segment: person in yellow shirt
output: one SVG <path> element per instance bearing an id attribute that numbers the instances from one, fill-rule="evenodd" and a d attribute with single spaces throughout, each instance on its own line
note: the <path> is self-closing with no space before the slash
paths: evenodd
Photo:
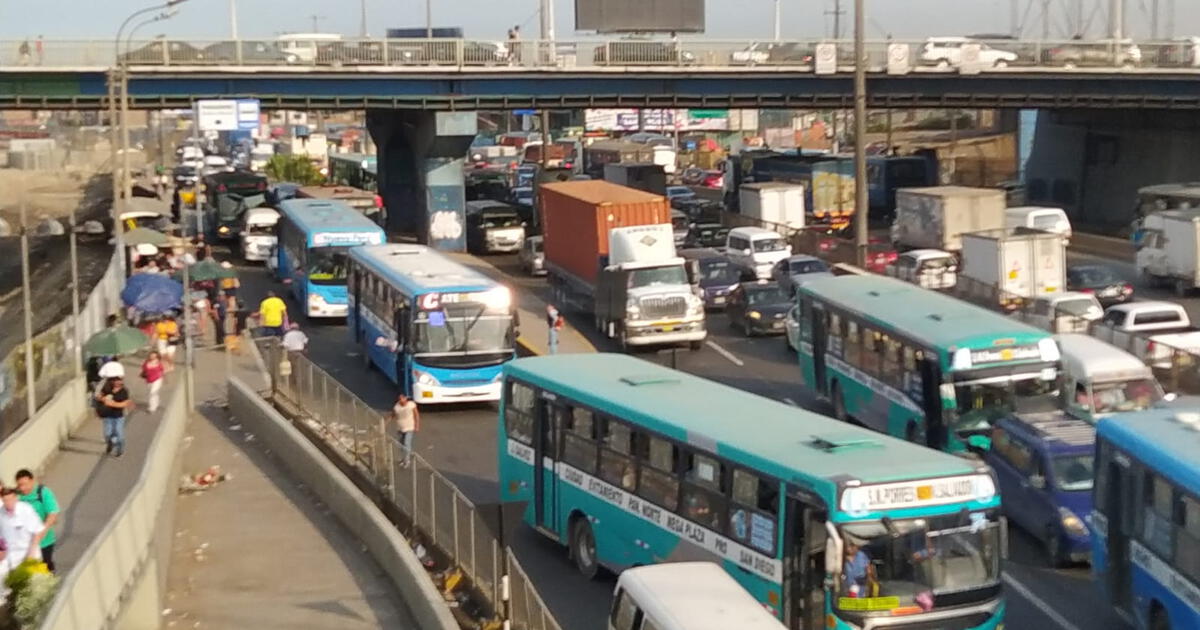
<path id="1" fill-rule="evenodd" d="M 157 322 L 154 327 L 156 348 L 161 358 L 165 371 L 169 372 L 173 370 L 176 348 L 180 341 L 180 333 L 178 324 L 173 317 L 167 316 Z"/>
<path id="2" fill-rule="evenodd" d="M 264 335 L 282 337 L 287 320 L 287 308 L 285 302 L 272 291 L 268 291 L 267 296 L 260 304 L 258 311 L 255 315 L 264 329 Z"/>

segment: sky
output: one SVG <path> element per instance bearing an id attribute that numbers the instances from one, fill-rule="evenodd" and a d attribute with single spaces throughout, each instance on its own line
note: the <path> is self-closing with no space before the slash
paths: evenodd
<path id="1" fill-rule="evenodd" d="M 1010 0 L 867 0 L 868 37 L 922 38 L 926 36 L 1005 32 L 1009 29 Z M 138 9 L 153 5 L 154 0 L 41 0 L 17 4 L 16 0 L 0 0 L 0 41 L 44 36 L 48 40 L 112 39 L 124 18 Z M 236 0 L 241 37 L 270 38 L 282 32 L 311 32 L 313 15 L 318 16 L 319 31 L 358 34 L 360 0 Z M 435 26 L 461 26 L 469 38 L 502 38 L 509 26 L 520 23 L 526 39 L 537 36 L 537 0 L 432 0 Z M 773 0 L 706 0 L 707 38 L 716 39 L 768 38 L 772 33 Z M 145 26 L 137 33 L 147 38 L 159 35 L 199 40 L 229 37 L 229 0 L 187 0 L 173 19 Z M 784 38 L 814 38 L 830 34 L 829 15 L 835 0 L 782 0 Z M 388 27 L 424 26 L 426 0 L 366 0 L 370 33 L 380 37 Z M 1200 1 L 1177 0 L 1175 35 L 1200 35 Z M 1148 19 L 1143 8 L 1155 0 L 1127 0 L 1128 31 L 1135 37 L 1148 37 Z M 557 38 L 574 38 L 574 0 L 555 0 Z M 1041 33 L 1037 7 L 1029 12 L 1027 32 L 1033 37 Z M 1104 13 L 1100 11 L 1092 21 L 1094 33 L 1103 30 Z M 1028 4 L 1040 7 L 1040 0 L 1019 0 L 1023 14 Z M 1052 0 L 1056 6 L 1071 4 L 1077 0 Z M 851 21 L 848 15 L 842 21 L 848 35 Z M 845 9 L 852 9 L 853 0 L 842 0 Z M 1089 5 L 1108 0 L 1081 0 Z"/>

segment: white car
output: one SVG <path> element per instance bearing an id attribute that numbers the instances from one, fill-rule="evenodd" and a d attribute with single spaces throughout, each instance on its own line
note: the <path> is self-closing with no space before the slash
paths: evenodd
<path id="1" fill-rule="evenodd" d="M 986 44 L 964 37 L 932 37 L 927 39 L 921 53 L 922 62 L 942 68 L 957 67 L 962 65 L 962 49 L 965 44 L 976 44 L 980 47 L 978 64 L 983 68 L 1003 68 L 1017 61 L 1018 57 L 1016 53 L 992 48 Z"/>
<path id="2" fill-rule="evenodd" d="M 953 288 L 957 282 L 958 261 L 954 254 L 939 249 L 917 249 L 900 254 L 895 261 L 885 268 L 885 275 L 912 283 L 927 289 L 940 289 Z"/>

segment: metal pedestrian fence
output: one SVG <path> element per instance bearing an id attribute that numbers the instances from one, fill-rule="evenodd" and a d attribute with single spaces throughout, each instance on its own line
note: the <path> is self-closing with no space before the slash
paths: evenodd
<path id="1" fill-rule="evenodd" d="M 408 451 L 389 427 L 384 412 L 373 408 L 301 353 L 284 351 L 273 339 L 259 339 L 259 350 L 267 361 L 272 377 L 274 398 L 290 415 L 372 484 L 384 502 L 398 514 L 397 524 L 408 536 L 426 565 L 434 567 L 439 587 L 460 602 L 460 609 L 473 608 L 475 617 L 509 623 L 509 627 L 520 630 L 562 630 L 526 574 L 491 525 L 501 518 L 498 509 L 482 510 L 418 454 Z"/>

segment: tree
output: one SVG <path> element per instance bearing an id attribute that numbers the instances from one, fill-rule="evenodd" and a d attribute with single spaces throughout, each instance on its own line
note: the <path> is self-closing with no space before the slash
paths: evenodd
<path id="1" fill-rule="evenodd" d="M 275 155 L 270 158 L 265 167 L 266 174 L 275 181 L 282 182 L 292 182 L 303 185 L 314 185 L 322 183 L 324 179 L 319 170 L 315 167 L 307 156 L 301 155 Z"/>

